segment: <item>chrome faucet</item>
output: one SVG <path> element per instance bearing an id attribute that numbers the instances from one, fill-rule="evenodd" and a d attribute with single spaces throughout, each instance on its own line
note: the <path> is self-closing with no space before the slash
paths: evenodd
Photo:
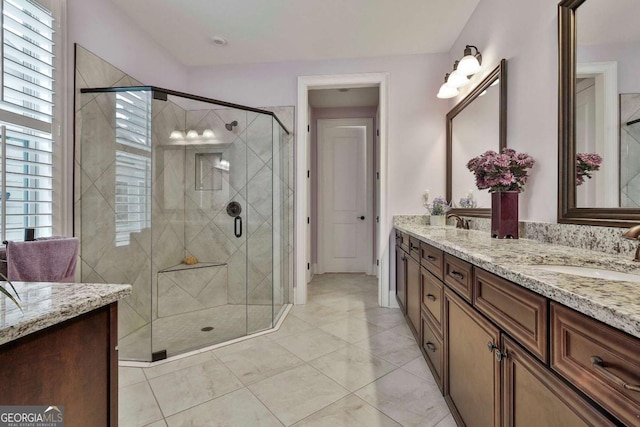
<path id="1" fill-rule="evenodd" d="M 639 240 L 640 242 L 640 225 L 637 225 L 632 227 L 624 233 L 623 232 L 622 237 L 627 239 L 634 240 Z M 639 262 L 640 262 L 640 243 L 639 243 L 635 256 L 634 261 Z"/>
<path id="2" fill-rule="evenodd" d="M 448 213 L 447 218 L 448 219 L 452 217 L 456 219 L 456 228 L 463 229 L 469 229 L 469 224 L 468 220 L 465 219 L 456 214 L 449 214 Z"/>

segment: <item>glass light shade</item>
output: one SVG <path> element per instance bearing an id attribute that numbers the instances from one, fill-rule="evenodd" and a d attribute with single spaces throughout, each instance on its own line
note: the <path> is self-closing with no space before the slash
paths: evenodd
<path id="1" fill-rule="evenodd" d="M 458 65 L 457 72 L 458 72 L 464 75 L 472 75 L 480 70 L 480 63 L 474 55 L 470 55 L 470 54 L 463 57 L 460 61 Z"/>
<path id="2" fill-rule="evenodd" d="M 198 135 L 197 131 L 193 130 L 189 130 L 186 135 L 187 139 L 194 139 L 198 137 Z"/>
<path id="3" fill-rule="evenodd" d="M 459 92 L 457 88 L 450 86 L 446 83 L 441 86 L 441 87 L 437 95 L 438 98 L 443 99 L 452 98 L 458 95 Z"/>
<path id="4" fill-rule="evenodd" d="M 486 95 L 487 91 L 486 89 L 482 91 L 478 96 L 480 97 Z"/>
<path id="5" fill-rule="evenodd" d="M 214 138 L 215 136 L 214 132 L 210 129 L 203 130 L 202 137 L 207 138 Z"/>
<path id="6" fill-rule="evenodd" d="M 173 130 L 170 135 L 170 139 L 183 139 L 184 137 L 184 136 L 183 132 L 178 130 Z"/>
<path id="7" fill-rule="evenodd" d="M 495 85 L 499 84 L 500 80 L 498 79 L 497 79 L 490 85 L 490 87 L 497 86 Z"/>
<path id="8" fill-rule="evenodd" d="M 465 85 L 470 81 L 467 77 L 466 75 L 460 73 L 459 70 L 455 70 L 457 71 L 454 71 L 450 74 L 448 79 L 447 84 L 448 85 L 455 88 L 459 88 Z"/>

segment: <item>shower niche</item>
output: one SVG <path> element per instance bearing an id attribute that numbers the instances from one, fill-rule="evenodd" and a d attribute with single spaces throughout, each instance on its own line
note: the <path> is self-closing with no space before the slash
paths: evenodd
<path id="1" fill-rule="evenodd" d="M 288 303 L 291 284 L 292 222 L 291 137 L 277 116 L 270 112 L 153 87 L 117 87 L 97 89 L 82 89 L 76 171 L 82 194 L 76 198 L 76 232 L 81 241 L 82 281 L 132 284 L 134 293 L 119 305 L 119 354 L 123 360 L 149 361 L 209 346 L 271 328 L 276 324 Z M 230 215 L 226 209 L 232 203 L 241 209 L 242 215 Z"/>

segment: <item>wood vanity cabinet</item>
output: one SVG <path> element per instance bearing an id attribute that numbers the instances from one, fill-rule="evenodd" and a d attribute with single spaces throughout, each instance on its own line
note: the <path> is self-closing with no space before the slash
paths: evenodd
<path id="1" fill-rule="evenodd" d="M 500 363 L 494 355 L 493 349 L 500 347 L 500 330 L 449 289 L 445 289 L 445 314 L 447 321 L 445 325 L 445 389 L 447 393 L 446 399 L 458 424 L 482 427 L 500 427 Z"/>
<path id="2" fill-rule="evenodd" d="M 55 405 L 64 406 L 65 426 L 71 427 L 100 426 L 116 427 L 118 423 L 118 372 L 117 339 L 117 302 L 108 305 L 18 339 L 0 346 L 0 405 Z"/>
<path id="3" fill-rule="evenodd" d="M 421 317 L 420 313 L 421 299 L 420 256 L 420 248 L 419 241 L 402 233 L 396 233 L 396 297 L 403 313 L 408 317 L 409 323 L 416 338 L 419 339 L 421 327 Z M 408 252 L 404 250 L 405 247 L 410 251 Z"/>
<path id="4" fill-rule="evenodd" d="M 404 266 L 404 273 L 406 317 L 417 338 L 426 361 L 451 410 L 457 424 L 461 426 L 547 426 L 568 427 L 581 426 L 640 425 L 640 392 L 627 389 L 621 384 L 640 385 L 640 340 L 585 316 L 564 306 L 425 243 L 421 241 L 418 261 L 398 245 L 397 253 L 402 254 L 398 265 Z M 597 354 L 603 361 L 605 370 L 594 367 L 591 358 Z M 417 246 L 409 240 L 409 250 Z M 620 377 L 619 382 L 606 373 Z M 418 276 L 418 285 L 412 282 Z"/>
<path id="5" fill-rule="evenodd" d="M 559 379 L 544 365 L 509 337 L 503 335 L 502 339 L 503 343 L 502 349 L 508 356 L 503 360 L 502 375 L 502 417 L 504 426 L 533 427 L 548 426 L 567 427 L 590 426 L 607 426 L 614 425 L 611 421 L 590 405 L 566 384 Z"/>

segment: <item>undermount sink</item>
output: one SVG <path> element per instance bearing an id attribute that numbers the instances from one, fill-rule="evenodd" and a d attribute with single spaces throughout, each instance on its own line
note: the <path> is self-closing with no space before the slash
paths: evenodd
<path id="1" fill-rule="evenodd" d="M 608 280 L 623 281 L 640 283 L 640 275 L 614 271 L 589 267 L 554 265 L 546 265 L 543 264 L 539 265 L 531 265 L 530 267 L 541 270 L 560 273 L 580 276 L 584 277 L 597 278 Z"/>

